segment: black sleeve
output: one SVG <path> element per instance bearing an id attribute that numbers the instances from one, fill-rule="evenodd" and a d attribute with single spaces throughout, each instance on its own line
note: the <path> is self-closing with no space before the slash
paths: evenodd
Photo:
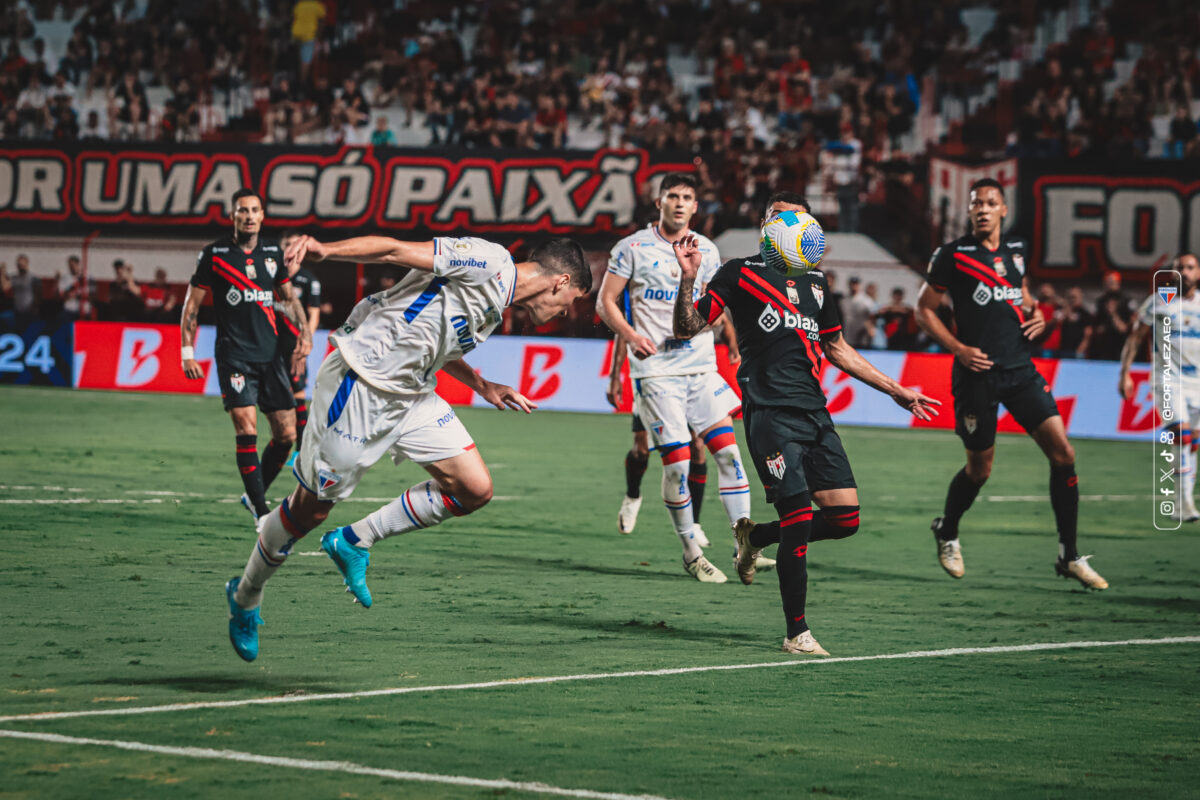
<path id="1" fill-rule="evenodd" d="M 205 247 L 199 254 L 197 258 L 196 268 L 194 273 L 190 280 L 190 285 L 200 288 L 210 290 L 213 282 L 213 274 L 211 256 L 211 245 Z"/>
<path id="2" fill-rule="evenodd" d="M 948 289 L 954 271 L 953 252 L 954 248 L 950 245 L 944 245 L 935 250 L 927 267 L 926 280 L 931 286 L 939 291 L 944 292 Z"/>
<path id="3" fill-rule="evenodd" d="M 733 260 L 720 267 L 706 287 L 706 293 L 696 302 L 695 307 L 708 324 L 713 324 L 720 316 L 736 290 L 739 271 L 739 267 Z"/>
<path id="4" fill-rule="evenodd" d="M 824 285 L 824 297 L 818 317 L 819 333 L 822 336 L 832 335 L 841 331 L 842 327 L 842 321 L 838 302 L 829 289 L 827 281 L 823 281 Z"/>

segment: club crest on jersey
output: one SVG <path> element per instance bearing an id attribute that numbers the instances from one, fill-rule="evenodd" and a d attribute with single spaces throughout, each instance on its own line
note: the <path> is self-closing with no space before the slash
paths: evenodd
<path id="1" fill-rule="evenodd" d="M 248 278 L 252 279 L 257 279 L 257 274 L 255 265 L 251 262 L 248 261 L 245 267 L 245 272 Z"/>
<path id="2" fill-rule="evenodd" d="M 246 382 L 243 374 L 235 373 L 230 376 L 230 384 L 234 391 L 239 394 L 244 390 Z"/>
<path id="3" fill-rule="evenodd" d="M 799 294 L 794 285 L 788 285 L 786 288 L 786 293 L 789 301 L 794 304 L 799 304 Z"/>
<path id="4" fill-rule="evenodd" d="M 783 479 L 786 468 L 785 459 L 782 453 L 777 453 L 766 460 L 766 464 L 769 471 L 776 479 Z"/>
<path id="5" fill-rule="evenodd" d="M 661 439 L 663 434 L 664 426 L 664 422 L 657 420 L 651 422 L 649 426 L 656 439 Z"/>
<path id="6" fill-rule="evenodd" d="M 339 476 L 332 472 L 327 470 L 321 469 L 318 473 L 318 483 L 319 489 L 324 490 L 336 485 L 340 480 Z"/>
<path id="7" fill-rule="evenodd" d="M 274 278 L 277 272 L 277 261 L 273 258 L 269 257 L 264 260 L 264 265 L 270 277 Z"/>
<path id="8" fill-rule="evenodd" d="M 977 417 L 973 414 L 968 414 L 963 417 L 964 426 L 969 434 L 974 434 L 977 429 Z"/>
<path id="9" fill-rule="evenodd" d="M 1023 256 L 1019 253 L 1015 253 L 1010 256 L 1014 266 L 1020 275 L 1025 275 L 1025 268 Z"/>
<path id="10" fill-rule="evenodd" d="M 234 306 L 240 303 L 242 299 L 242 293 L 237 287 L 231 287 L 225 297 L 228 303 L 232 306 Z"/>
<path id="11" fill-rule="evenodd" d="M 824 295 L 824 291 L 822 287 L 815 285 L 811 285 L 811 291 L 818 304 L 818 308 L 823 308 Z"/>
<path id="12" fill-rule="evenodd" d="M 993 263 L 994 270 L 998 276 L 1005 277 L 1007 273 L 1007 269 L 1002 257 L 998 256 L 994 258 Z"/>

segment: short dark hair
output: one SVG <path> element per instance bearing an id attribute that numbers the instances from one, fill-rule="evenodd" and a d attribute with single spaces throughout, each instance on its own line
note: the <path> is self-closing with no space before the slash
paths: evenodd
<path id="1" fill-rule="evenodd" d="M 1181 253 L 1173 259 L 1170 266 L 1173 269 L 1179 270 L 1181 260 L 1186 257 L 1191 257 L 1200 261 L 1200 256 L 1190 251 L 1186 251 Z"/>
<path id="2" fill-rule="evenodd" d="M 686 186 L 698 193 L 699 183 L 695 175 L 690 173 L 682 172 L 669 172 L 664 175 L 661 181 L 658 194 L 662 197 L 669 189 L 681 186 Z"/>
<path id="3" fill-rule="evenodd" d="M 973 183 L 970 188 L 970 192 L 975 192 L 980 189 L 985 188 L 993 188 L 997 190 L 1003 199 L 1005 196 L 1004 188 L 998 180 L 989 177 L 985 177 L 978 180 Z"/>
<path id="4" fill-rule="evenodd" d="M 231 213 L 236 208 L 238 200 L 244 197 L 254 197 L 258 199 L 261 205 L 263 201 L 261 195 L 255 190 L 247 186 L 236 191 L 232 196 L 230 202 L 230 209 Z"/>
<path id="5" fill-rule="evenodd" d="M 565 273 L 570 275 L 572 285 L 589 294 L 592 289 L 592 276 L 591 269 L 583 249 L 578 243 L 571 239 L 563 237 L 548 239 L 533 249 L 529 257 L 531 261 L 538 263 L 540 272 L 552 274 L 560 274 Z"/>
<path id="6" fill-rule="evenodd" d="M 767 208 L 776 203 L 784 203 L 803 206 L 805 213 L 811 213 L 811 207 L 802 193 L 791 191 L 779 191 L 770 196 L 764 208 L 764 217 Z"/>

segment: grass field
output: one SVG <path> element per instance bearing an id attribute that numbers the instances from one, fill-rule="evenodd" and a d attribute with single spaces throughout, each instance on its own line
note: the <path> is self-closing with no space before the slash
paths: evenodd
<path id="1" fill-rule="evenodd" d="M 368 611 L 351 603 L 332 564 L 317 552 L 319 535 L 308 537 L 267 589 L 259 661 L 241 663 L 228 644 L 223 583 L 241 570 L 254 538 L 233 463 L 231 427 L 215 399 L 7 388 L 0 389 L 0 529 L 6 554 L 1 567 L 0 798 L 409 797 L 449 798 L 650 795 L 672 798 L 825 796 L 848 797 L 1182 797 L 1200 794 L 1200 561 L 1197 527 L 1164 534 L 1150 528 L 1149 455 L 1144 445 L 1078 441 L 1081 546 L 1113 588 L 1093 595 L 1054 576 L 1055 541 L 1044 460 L 1027 438 L 1001 437 L 992 480 L 962 526 L 967 578 L 954 582 L 938 568 L 928 525 L 962 456 L 957 440 L 945 433 L 843 429 L 860 487 L 864 527 L 852 540 L 814 544 L 810 552 L 809 619 L 833 662 L 799 661 L 777 652 L 784 632 L 776 578 L 768 572 L 749 588 L 736 582 L 714 486 L 703 509 L 714 560 L 734 582 L 704 586 L 685 576 L 666 515 L 654 500 L 660 473 L 652 464 L 639 529 L 628 538 L 615 533 L 629 418 L 464 410 L 461 414 L 493 469 L 498 499 L 476 515 L 377 545 L 369 575 L 376 604 Z M 352 522 L 421 477 L 419 468 L 380 463 L 330 521 Z M 1190 641 L 1015 651 L 1002 648 L 1040 643 L 1111 642 L 1193 636 Z M 745 668 L 618 676 L 622 673 L 741 665 Z M 588 675 L 586 679 L 520 683 L 511 678 Z M 313 696 L 387 689 L 414 691 L 334 698 Z M 78 716 L 12 719 L 44 712 L 88 712 Z M 982 653 L 920 654 L 950 648 L 982 648 Z M 155 705 L 194 704 L 152 713 L 129 713 Z M 769 513 L 755 484 L 755 515 Z M 286 472 L 270 496 L 291 490 Z M 239 703 L 285 695 L 290 702 Z M 910 653 L 895 659 L 836 659 Z"/>

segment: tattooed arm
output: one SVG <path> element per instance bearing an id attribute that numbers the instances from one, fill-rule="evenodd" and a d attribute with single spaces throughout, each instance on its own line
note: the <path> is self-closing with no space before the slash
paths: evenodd
<path id="1" fill-rule="evenodd" d="M 298 341 L 292 356 L 291 372 L 295 376 L 302 374 L 306 360 L 312 348 L 312 335 L 308 322 L 308 318 L 297 293 L 292 283 L 288 282 L 276 287 L 276 291 L 282 301 L 279 305 L 280 312 L 291 322 L 298 332 Z"/>
<path id="2" fill-rule="evenodd" d="M 697 311 L 692 301 L 695 283 L 702 260 L 696 237 L 689 235 L 674 243 L 674 251 L 681 270 L 681 279 L 675 302 L 673 318 L 673 333 L 678 338 L 685 339 L 694 336 L 708 325 L 708 321 Z"/>
<path id="3" fill-rule="evenodd" d="M 183 349 L 183 356 L 192 356 L 182 358 L 182 368 L 187 378 L 192 379 L 200 379 L 204 377 L 204 372 L 194 357 L 194 348 L 198 326 L 199 309 L 208 293 L 207 289 L 189 284 L 181 318 L 181 342 Z"/>

